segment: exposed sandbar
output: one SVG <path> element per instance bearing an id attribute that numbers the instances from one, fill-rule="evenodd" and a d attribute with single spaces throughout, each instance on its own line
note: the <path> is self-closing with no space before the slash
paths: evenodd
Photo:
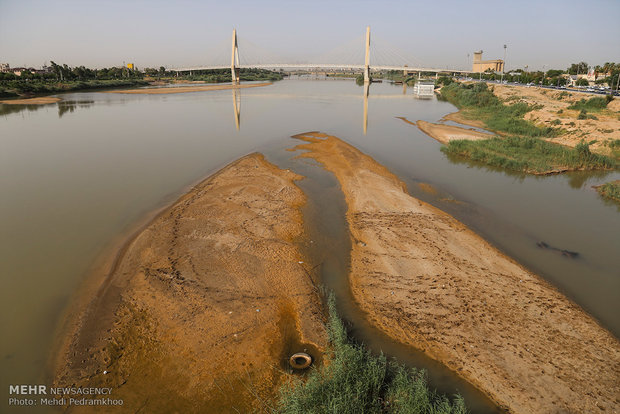
<path id="1" fill-rule="evenodd" d="M 494 137 L 495 135 L 480 132 L 455 126 L 438 124 L 428 122 L 420 120 L 415 124 L 420 130 L 440 142 L 446 144 L 450 141 L 455 140 L 479 140 L 488 139 Z"/>
<path id="2" fill-rule="evenodd" d="M 456 111 L 458 112 L 451 113 L 444 116 L 443 119 L 474 127 L 483 128 L 488 128 L 484 122 L 480 120 L 471 119 L 467 118 L 463 115 L 461 111 Z"/>
<path id="3" fill-rule="evenodd" d="M 350 282 L 353 295 L 371 322 L 393 338 L 422 350 L 458 373 L 511 413 L 559 413 L 614 412 L 619 410 L 620 380 L 620 346 L 619 341 L 582 310 L 546 282 L 508 258 L 451 216 L 407 194 L 404 183 L 388 170 L 355 148 L 336 138 L 322 134 L 309 133 L 295 136 L 309 143 L 296 147 L 309 151 L 299 156 L 314 158 L 335 174 L 341 185 L 348 207 L 346 214 L 352 240 Z"/>
<path id="4" fill-rule="evenodd" d="M 240 159 L 199 184 L 156 218 L 125 247 L 98 295 L 79 317 L 71 334 L 60 349 L 54 381 L 55 386 L 112 387 L 112 398 L 124 400 L 123 412 L 251 412 L 265 408 L 262 403 L 271 399 L 284 377 L 284 363 L 293 352 L 306 350 L 320 361 L 326 338 L 320 301 L 308 273 L 309 265 L 296 244 L 303 233 L 301 207 L 307 199 L 294 182 L 301 177 L 288 170 L 282 170 L 269 163 L 258 153 Z M 81 408 L 72 406 L 72 412 L 81 412 Z"/>
<path id="5" fill-rule="evenodd" d="M 222 85 L 205 85 L 197 86 L 175 87 L 149 88 L 105 91 L 101 93 L 140 94 L 170 94 L 179 93 L 196 92 L 216 90 L 223 90 L 238 89 L 260 87 L 272 85 L 272 83 L 253 83 L 249 84 L 232 85 L 230 84 Z"/>
<path id="6" fill-rule="evenodd" d="M 16 99 L 0 100 L 0 104 L 19 105 L 41 105 L 55 103 L 61 101 L 61 98 L 53 97 L 34 97 L 32 98 L 20 99 Z"/>

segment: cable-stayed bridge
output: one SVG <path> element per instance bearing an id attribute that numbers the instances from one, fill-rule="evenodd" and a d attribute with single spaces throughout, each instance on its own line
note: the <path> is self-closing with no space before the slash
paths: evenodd
<path id="1" fill-rule="evenodd" d="M 395 70 L 407 73 L 429 72 L 440 73 L 472 73 L 470 70 L 425 67 L 417 63 L 414 58 L 398 50 L 387 43 L 375 40 L 371 43 L 370 27 L 367 27 L 364 43 L 358 38 L 323 55 L 315 58 L 310 62 L 296 62 L 274 54 L 244 40 L 240 42 L 237 36 L 236 30 L 233 30 L 232 41 L 227 52 L 220 51 L 211 55 L 209 59 L 210 63 L 200 66 L 167 69 L 179 73 L 230 68 L 232 83 L 239 83 L 239 69 L 244 68 L 250 68 L 276 70 L 323 70 L 346 71 L 362 71 L 365 82 L 369 82 L 371 71 Z"/>

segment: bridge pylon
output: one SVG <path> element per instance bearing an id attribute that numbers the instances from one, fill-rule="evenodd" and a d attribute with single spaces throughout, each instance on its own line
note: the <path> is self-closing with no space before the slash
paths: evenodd
<path id="1" fill-rule="evenodd" d="M 239 66 L 239 62 L 238 45 L 237 40 L 236 29 L 233 29 L 232 38 L 232 47 L 231 62 L 231 66 L 232 84 L 240 84 Z"/>
<path id="2" fill-rule="evenodd" d="M 370 80 L 370 65 L 369 67 L 370 59 L 370 26 L 367 26 L 366 37 L 366 47 L 365 56 L 364 77 L 364 82 L 369 84 Z"/>

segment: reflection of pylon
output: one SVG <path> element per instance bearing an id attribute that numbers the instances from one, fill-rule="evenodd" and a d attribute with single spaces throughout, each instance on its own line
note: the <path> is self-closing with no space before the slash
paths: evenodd
<path id="1" fill-rule="evenodd" d="M 239 70 L 239 62 L 238 45 L 237 40 L 236 29 L 233 29 L 232 40 L 232 47 L 231 64 L 232 84 L 236 84 L 240 83 Z"/>
<path id="2" fill-rule="evenodd" d="M 240 96 L 238 96 L 240 90 L 236 89 L 232 89 L 233 100 L 234 110 L 235 121 L 236 129 L 240 131 Z"/>
<path id="3" fill-rule="evenodd" d="M 365 136 L 367 132 L 368 118 L 368 103 L 369 87 L 370 83 L 366 82 L 364 85 L 364 103 L 363 124 L 363 132 Z"/>
<path id="4" fill-rule="evenodd" d="M 364 78 L 364 82 L 366 83 L 370 82 L 370 69 L 369 65 L 370 55 L 370 26 L 367 26 L 366 39 L 366 50 L 365 57 Z"/>

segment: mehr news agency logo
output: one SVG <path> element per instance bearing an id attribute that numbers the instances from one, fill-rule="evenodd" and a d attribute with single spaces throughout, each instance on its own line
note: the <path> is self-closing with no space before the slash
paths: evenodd
<path id="1" fill-rule="evenodd" d="M 9 393 L 8 406 L 123 406 L 123 399 L 111 399 L 112 388 L 86 387 L 49 387 L 40 384 L 36 385 L 9 385 Z"/>

